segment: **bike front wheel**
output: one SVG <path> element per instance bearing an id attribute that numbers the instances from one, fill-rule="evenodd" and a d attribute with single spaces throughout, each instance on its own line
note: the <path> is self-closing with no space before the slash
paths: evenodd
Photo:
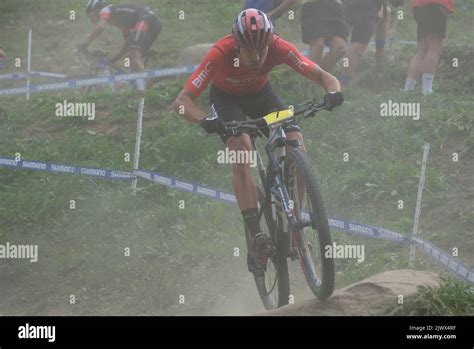
<path id="1" fill-rule="evenodd" d="M 335 276 L 334 259 L 330 257 L 326 257 L 325 252 L 327 245 L 332 249 L 332 244 L 327 215 L 316 178 L 305 153 L 298 148 L 292 148 L 287 153 L 284 169 L 284 179 L 290 198 L 293 202 L 295 215 L 297 219 L 297 226 L 292 233 L 293 246 L 297 251 L 298 258 L 307 282 L 313 293 L 317 298 L 323 300 L 329 297 L 334 290 Z"/>

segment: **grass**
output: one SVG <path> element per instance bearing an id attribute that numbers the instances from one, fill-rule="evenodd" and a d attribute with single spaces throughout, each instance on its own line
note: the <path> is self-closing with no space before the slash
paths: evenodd
<path id="1" fill-rule="evenodd" d="M 403 305 L 398 305 L 386 310 L 386 315 L 407 316 L 440 316 L 444 315 L 455 316 L 470 316 L 474 315 L 474 294 L 473 289 L 466 284 L 455 279 L 449 278 L 442 278 L 441 288 L 435 289 L 431 287 L 419 286 L 416 295 L 409 298 L 405 301 Z"/>
<path id="2" fill-rule="evenodd" d="M 126 182 L 105 181 L 84 177 L 0 169 L 0 242 L 35 243 L 39 245 L 40 261 L 35 264 L 8 261 L 0 265 L 1 293 L 10 295 L 0 302 L 0 314 L 173 314 L 237 312 L 227 304 L 238 298 L 252 313 L 261 310 L 252 278 L 246 271 L 241 218 L 237 208 L 140 180 L 138 196 L 133 196 Z M 450 19 L 450 45 L 446 48 L 435 84 L 436 95 L 428 97 L 400 92 L 409 56 L 413 53 L 413 47 L 393 47 L 391 62 L 382 73 L 372 73 L 373 58 L 370 52 L 361 64 L 359 83 L 345 90 L 346 104 L 333 113 L 320 113 L 314 119 L 301 121 L 310 159 L 317 173 L 329 215 L 380 226 L 406 234 L 411 233 L 423 144 L 431 143 L 420 227 L 424 236 L 446 250 L 459 247 L 459 259 L 474 265 L 472 167 L 474 137 L 471 95 L 474 81 L 472 66 L 474 54 L 472 48 L 463 46 L 473 35 L 468 29 L 468 13 L 456 12 Z M 85 97 L 68 91 L 36 94 L 28 104 L 21 96 L 3 98 L 0 107 L 0 156 L 12 156 L 19 151 L 22 158 L 129 171 L 133 164 L 124 160 L 124 153 L 133 154 L 137 103 L 136 97 L 126 94 L 115 95 L 107 91 Z M 168 107 L 183 85 L 184 78 L 163 81 L 146 95 L 140 167 L 228 191 L 232 191 L 230 167 L 217 164 L 216 153 L 222 146 L 218 137 L 207 137 L 194 125 L 186 123 Z M 76 66 L 72 50 L 90 27 L 82 15 L 82 1 L 5 1 L 0 4 L 0 30 L 5 33 L 5 48 L 10 57 L 24 57 L 28 26 L 34 27 L 34 69 L 65 73 Z M 157 9 L 164 29 L 155 46 L 159 53 L 155 67 L 173 66 L 181 50 L 190 44 L 210 42 L 229 32 L 229 26 L 240 7 L 240 1 L 214 2 L 201 0 L 197 2 L 161 0 Z M 333 231 L 336 243 L 365 244 L 366 258 L 361 264 L 353 260 L 336 260 L 338 288 L 379 272 L 407 267 L 408 248 L 386 242 L 356 238 Z M 292 104 L 322 97 L 323 92 L 284 66 L 272 71 L 272 84 L 285 103 Z M 403 118 L 380 117 L 380 104 L 390 100 L 421 103 L 422 117 L 419 121 Z M 96 103 L 97 120 L 55 117 L 55 103 L 67 101 Z M 282 18 L 277 23 L 279 33 L 295 42 L 300 40 L 299 22 Z M 119 44 L 114 31 L 110 29 L 97 45 L 112 52 Z M 397 38 L 413 39 L 414 22 L 408 18 L 398 26 Z M 439 267 L 420 257 L 416 268 L 440 272 Z M 306 287 L 294 270 L 294 291 L 308 295 Z M 62 22 L 72 8 L 78 10 L 76 21 Z M 207 92 L 197 102 L 207 111 Z M 450 64 L 453 57 L 459 57 L 460 66 L 454 69 Z M 454 164 L 451 159 L 453 152 L 460 152 L 460 161 Z M 180 305 L 177 301 L 180 294 L 186 295 L 186 305 Z M 71 293 L 78 297 L 75 306 L 68 303 Z M 179 10 L 185 10 L 186 21 L 179 21 Z M 77 209 L 69 209 L 69 200 L 76 200 Z M 185 210 L 178 209 L 180 199 L 185 201 Z M 398 209 L 398 200 L 404 200 L 404 209 Z M 234 247 L 240 248 L 240 256 L 234 257 Z M 344 152 L 349 154 L 349 162 L 343 162 Z M 124 248 L 130 248 L 130 256 L 124 256 Z M 156 7 L 157 2 L 142 1 Z M 244 301 L 241 294 L 249 294 Z"/>

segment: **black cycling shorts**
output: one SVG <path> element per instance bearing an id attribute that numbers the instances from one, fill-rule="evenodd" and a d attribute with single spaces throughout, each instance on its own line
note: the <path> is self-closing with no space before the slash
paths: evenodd
<path id="1" fill-rule="evenodd" d="M 136 24 L 132 31 L 132 38 L 131 47 L 140 49 L 143 56 L 150 48 L 153 43 L 161 32 L 161 24 L 159 18 L 154 14 L 147 14 L 141 18 Z"/>
<path id="2" fill-rule="evenodd" d="M 280 99 L 274 92 L 269 82 L 256 94 L 245 96 L 240 96 L 230 95 L 217 88 L 213 83 L 210 87 L 209 98 L 212 113 L 220 118 L 223 122 L 238 121 L 244 121 L 248 118 L 253 119 L 257 119 L 277 110 L 282 110 L 287 108 Z M 284 127 L 285 133 L 298 132 L 301 130 L 298 124 L 294 120 Z M 222 142 L 226 143 L 230 135 L 221 135 Z M 268 128 L 260 130 L 268 137 L 269 132 Z"/>
<path id="3" fill-rule="evenodd" d="M 304 43 L 308 44 L 320 38 L 324 38 L 327 45 L 329 39 L 333 37 L 339 37 L 347 40 L 349 33 L 349 29 L 344 17 L 342 5 L 334 0 L 322 0 L 303 4 L 301 11 L 301 19 L 302 39 Z"/>
<path id="4" fill-rule="evenodd" d="M 351 42 L 355 43 L 368 44 L 375 31 L 378 15 L 382 5 L 378 0 L 345 0 L 343 6 L 346 19 L 351 31 Z"/>
<path id="5" fill-rule="evenodd" d="M 414 17 L 417 23 L 417 40 L 419 41 L 428 35 L 434 34 L 445 38 L 447 31 L 447 19 L 449 12 L 443 5 L 439 4 L 430 4 L 420 7 L 416 7 L 413 9 Z"/>

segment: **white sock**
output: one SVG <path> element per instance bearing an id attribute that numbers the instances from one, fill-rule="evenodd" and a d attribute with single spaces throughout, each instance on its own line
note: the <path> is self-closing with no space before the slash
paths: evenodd
<path id="1" fill-rule="evenodd" d="M 404 90 L 407 91 L 416 89 L 415 88 L 417 80 L 416 79 L 408 78 L 407 77 Z"/>
<path id="2" fill-rule="evenodd" d="M 434 78 L 434 74 L 423 74 L 422 77 L 422 92 L 425 96 L 426 95 L 433 92 L 432 87 L 433 82 Z"/>

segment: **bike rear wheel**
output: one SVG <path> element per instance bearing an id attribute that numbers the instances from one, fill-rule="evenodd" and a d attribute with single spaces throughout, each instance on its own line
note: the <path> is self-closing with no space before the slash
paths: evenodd
<path id="1" fill-rule="evenodd" d="M 289 276 L 288 271 L 287 256 L 280 256 L 278 253 L 278 247 L 275 253 L 267 261 L 266 269 L 262 276 L 254 274 L 254 278 L 260 298 L 266 310 L 274 309 L 282 306 L 288 304 L 289 298 Z M 263 231 L 267 234 L 269 239 L 277 246 L 279 241 L 276 222 L 273 220 L 271 206 L 265 201 L 265 194 L 262 188 L 258 185 L 257 189 L 259 210 L 263 210 L 261 225 Z M 250 235 L 246 227 L 245 232 L 248 249 L 250 246 Z"/>
<path id="2" fill-rule="evenodd" d="M 326 212 L 315 175 L 304 153 L 298 148 L 293 148 L 288 151 L 285 161 L 284 179 L 290 198 L 294 204 L 294 211 L 300 227 L 293 230 L 293 245 L 297 250 L 298 258 L 307 282 L 313 293 L 317 298 L 323 300 L 329 297 L 334 290 L 335 276 L 334 260 L 325 256 L 325 246 L 333 246 Z M 303 223 L 312 223 L 307 227 L 301 227 Z"/>

